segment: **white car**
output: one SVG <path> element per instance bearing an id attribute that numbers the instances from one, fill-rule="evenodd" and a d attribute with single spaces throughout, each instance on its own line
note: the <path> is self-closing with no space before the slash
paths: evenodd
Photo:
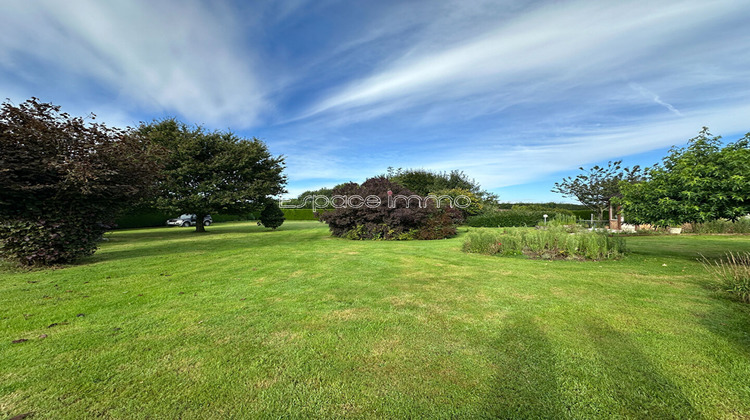
<path id="1" fill-rule="evenodd" d="M 197 223 L 197 216 L 194 214 L 183 214 L 177 218 L 167 220 L 166 225 L 169 226 L 191 227 Z M 210 226 L 212 222 L 212 219 L 210 215 L 204 216 L 203 225 L 206 226 Z"/>

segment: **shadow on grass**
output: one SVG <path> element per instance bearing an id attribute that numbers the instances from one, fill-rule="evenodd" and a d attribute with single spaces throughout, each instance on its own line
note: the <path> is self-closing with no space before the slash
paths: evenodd
<path id="1" fill-rule="evenodd" d="M 268 229 L 258 225 L 254 222 L 235 222 L 230 224 L 207 227 L 206 232 L 197 232 L 192 228 L 150 228 L 116 231 L 106 234 L 107 241 L 102 244 L 103 248 L 93 255 L 80 261 L 77 265 L 136 258 L 172 255 L 184 253 L 203 252 L 209 253 L 238 252 L 250 248 L 283 247 L 289 245 L 299 245 L 299 243 L 319 241 L 322 234 L 317 223 L 302 223 L 298 222 L 286 223 L 276 230 Z"/>
<path id="2" fill-rule="evenodd" d="M 739 351 L 750 359 L 750 304 L 745 303 L 735 296 L 723 291 L 719 290 L 715 283 L 711 283 L 709 287 L 714 291 L 714 298 L 719 301 L 717 305 L 711 305 L 712 310 L 708 313 L 701 317 L 701 324 L 713 333 L 726 339 Z"/>
<path id="3" fill-rule="evenodd" d="M 588 320 L 584 323 L 585 333 L 598 353 L 603 389 L 599 390 L 605 392 L 616 404 L 611 407 L 612 411 L 607 415 L 623 416 L 627 418 L 657 418 L 664 419 L 673 418 L 677 419 L 688 418 L 694 419 L 704 417 L 693 406 L 678 386 L 660 371 L 640 349 L 641 347 L 625 334 L 615 330 L 602 321 Z"/>
<path id="4" fill-rule="evenodd" d="M 487 404 L 486 411 L 496 418 L 563 418 L 565 412 L 559 393 L 558 375 L 552 344 L 530 316 L 523 315 L 511 320 L 498 336 L 494 343 L 496 352 L 493 362 L 498 368 Z"/>
<path id="5" fill-rule="evenodd" d="M 595 354 L 578 361 L 561 359 L 561 355 L 572 354 L 556 348 L 532 317 L 518 316 L 507 324 L 495 342 L 496 351 L 494 361 L 497 371 L 485 411 L 498 418 L 551 418 L 575 417 L 586 418 L 594 417 L 657 418 L 701 418 L 702 414 L 694 408 L 676 384 L 663 374 L 628 336 L 613 329 L 605 324 L 590 320 L 582 321 L 582 332 L 594 348 Z"/>
<path id="6" fill-rule="evenodd" d="M 262 226 L 258 226 L 256 221 L 245 221 L 243 222 L 233 222 L 219 223 L 206 227 L 206 231 L 202 233 L 196 232 L 194 227 L 185 228 L 179 227 L 157 227 L 133 229 L 125 229 L 109 231 L 108 236 L 112 235 L 125 237 L 154 238 L 162 239 L 173 236 L 180 237 L 191 234 L 198 235 L 224 234 L 241 233 L 256 233 L 306 230 L 326 225 L 313 221 L 294 221 L 286 222 L 280 227 L 274 230 Z"/>

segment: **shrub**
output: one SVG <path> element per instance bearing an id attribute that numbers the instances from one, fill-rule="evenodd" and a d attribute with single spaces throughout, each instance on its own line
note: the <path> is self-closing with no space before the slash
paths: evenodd
<path id="1" fill-rule="evenodd" d="M 702 261 L 704 268 L 711 274 L 714 279 L 723 290 L 735 296 L 745 303 L 750 303 L 750 252 L 739 253 L 735 254 L 730 252 L 726 254 L 725 258 L 714 261 L 710 261 L 704 257 Z"/>
<path id="2" fill-rule="evenodd" d="M 121 130 L 94 123 L 86 124 L 83 119 L 60 112 L 59 106 L 39 102 L 35 97 L 16 107 L 5 102 L 0 110 L 0 214 L 0 256 L 24 265 L 45 265 L 71 262 L 95 251 L 97 240 L 110 228 L 117 213 L 143 198 L 154 186 L 159 170 L 154 158 L 158 154 L 148 140 L 134 132 Z"/>
<path id="3" fill-rule="evenodd" d="M 727 234 L 750 233 L 750 219 L 747 218 L 743 218 L 733 222 L 723 219 L 711 221 L 703 223 L 691 224 L 689 229 L 686 229 L 686 232 L 705 234 Z"/>
<path id="4" fill-rule="evenodd" d="M 424 240 L 441 239 L 454 236 L 457 234 L 455 223 L 455 219 L 459 217 L 460 213 L 457 214 L 451 213 L 451 209 L 438 209 L 428 217 L 421 227 L 408 232 L 401 232 L 399 239 L 414 239 Z"/>
<path id="5" fill-rule="evenodd" d="M 283 224 L 285 218 L 284 214 L 282 210 L 275 201 L 269 201 L 264 208 L 260 214 L 260 222 L 263 226 L 268 228 L 275 229 L 279 227 Z"/>
<path id="6" fill-rule="evenodd" d="M 111 226 L 99 223 L 92 223 L 76 215 L 66 218 L 61 218 L 26 220 L 9 220 L 0 224 L 0 253 L 3 257 L 24 265 L 52 265 L 57 263 L 68 262 L 93 254 L 97 247 L 97 242 Z"/>
<path id="7" fill-rule="evenodd" d="M 349 205 L 317 213 L 319 220 L 328 223 L 331 233 L 335 236 L 353 239 L 377 239 L 394 240 L 417 239 L 442 239 L 456 234 L 455 224 L 461 221 L 460 212 L 450 208 L 437 208 L 433 200 L 428 201 L 426 206 L 417 205 L 416 201 L 408 202 L 401 199 L 390 201 L 389 197 L 403 196 L 424 198 L 415 195 L 410 190 L 383 177 L 367 179 L 361 186 L 350 182 L 334 189 L 333 195 L 345 197 L 358 196 L 364 198 L 377 197 L 381 205 L 373 208 L 364 205 L 357 207 Z"/>
<path id="8" fill-rule="evenodd" d="M 620 237 L 613 237 L 601 232 L 580 231 L 572 234 L 561 227 L 551 227 L 547 229 L 517 229 L 493 230 L 483 229 L 469 233 L 463 246 L 464 252 L 492 255 L 496 254 L 507 255 L 519 255 L 524 254 L 531 257 L 547 259 L 561 259 L 565 258 L 595 260 L 619 258 L 625 251 L 625 241 Z"/>
<path id="9" fill-rule="evenodd" d="M 566 227 L 570 229 L 575 229 L 577 226 L 577 218 L 573 215 L 560 213 L 556 213 L 552 218 L 548 220 L 548 226 L 561 226 Z"/>

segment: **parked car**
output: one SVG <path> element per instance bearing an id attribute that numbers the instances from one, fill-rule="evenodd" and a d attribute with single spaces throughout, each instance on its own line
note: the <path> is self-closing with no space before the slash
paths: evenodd
<path id="1" fill-rule="evenodd" d="M 197 224 L 197 216 L 194 214 L 183 214 L 177 218 L 167 220 L 166 224 L 169 226 L 175 226 L 188 227 L 193 226 Z M 208 226 L 212 224 L 212 218 L 210 215 L 206 215 L 203 220 L 203 225 Z"/>

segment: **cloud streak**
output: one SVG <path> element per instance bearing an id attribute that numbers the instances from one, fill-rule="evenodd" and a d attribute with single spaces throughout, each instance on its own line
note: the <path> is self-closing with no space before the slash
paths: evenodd
<path id="1" fill-rule="evenodd" d="M 508 22 L 501 22 L 500 27 L 469 39 L 457 41 L 451 47 L 436 51 L 417 45 L 410 49 L 400 58 L 389 60 L 387 65 L 368 76 L 352 82 L 344 88 L 312 105 L 302 116 L 308 117 L 327 112 L 348 112 L 363 108 L 373 115 L 373 107 L 385 106 L 394 109 L 394 102 L 405 108 L 433 102 L 447 101 L 478 94 L 512 94 L 510 101 L 549 100 L 566 88 L 582 84 L 594 85 L 622 78 L 640 78 L 650 68 L 639 68 L 638 60 L 657 56 L 665 48 L 685 48 L 678 40 L 689 32 L 706 25 L 731 12 L 733 2 L 725 1 L 721 4 L 700 2 L 671 2 L 654 7 L 644 3 L 623 2 L 604 6 L 587 1 L 558 7 L 542 6 Z M 527 90 L 529 85 L 537 85 L 535 97 L 512 95 Z M 656 98 L 657 102 L 675 112 L 674 108 Z"/>
<path id="2" fill-rule="evenodd" d="M 750 35 L 745 28 L 750 16 L 750 5 L 740 0 L 687 0 L 600 2 L 583 1 L 459 0 L 352 2 L 296 0 L 284 3 L 136 0 L 129 2 L 27 0 L 0 2 L 0 90 L 19 100 L 32 95 L 57 103 L 72 113 L 98 112 L 109 123 L 130 123 L 168 115 L 220 129 L 231 128 L 246 136 L 266 139 L 274 153 L 287 155 L 291 192 L 380 174 L 389 166 L 463 170 L 490 189 L 552 180 L 582 165 L 646 153 L 684 142 L 705 125 L 728 138 L 748 130 L 746 116 L 750 114 Z"/>
<path id="3" fill-rule="evenodd" d="M 5 2 L 0 13 L 0 62 L 7 68 L 15 69 L 41 89 L 73 96 L 82 84 L 98 83 L 108 96 L 133 109 L 141 108 L 152 113 L 175 113 L 192 121 L 246 127 L 256 122 L 267 101 L 261 82 L 256 77 L 257 69 L 252 66 L 253 51 L 241 48 L 239 36 L 241 32 L 240 24 L 226 7 L 194 1 L 187 1 L 177 4 L 161 1 L 102 2 L 90 0 L 76 0 L 68 2 L 29 0 L 21 3 Z M 49 84 L 56 82 L 54 90 Z"/>

